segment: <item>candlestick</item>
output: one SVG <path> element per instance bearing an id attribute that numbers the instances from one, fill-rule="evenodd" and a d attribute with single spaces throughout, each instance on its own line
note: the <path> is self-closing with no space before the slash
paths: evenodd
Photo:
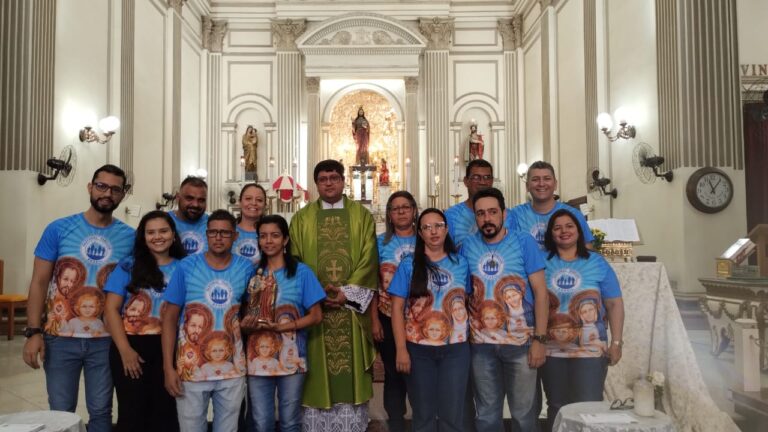
<path id="1" fill-rule="evenodd" d="M 409 191 L 411 190 L 411 175 L 410 166 L 411 162 L 410 158 L 406 158 L 405 161 L 405 174 L 406 190 Z"/>

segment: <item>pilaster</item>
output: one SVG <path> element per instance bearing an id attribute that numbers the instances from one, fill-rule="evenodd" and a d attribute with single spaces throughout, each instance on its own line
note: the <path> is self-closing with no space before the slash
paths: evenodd
<path id="1" fill-rule="evenodd" d="M 513 125 L 521 125 L 521 114 L 522 98 L 518 71 L 522 50 L 522 15 L 519 14 L 510 19 L 499 19 L 497 28 L 502 38 L 503 48 L 504 98 L 504 122 L 507 126 L 505 135 L 506 147 L 504 154 L 495 160 L 503 161 L 507 168 L 495 167 L 495 175 L 504 184 L 507 200 L 510 207 L 522 202 L 522 192 L 516 172 L 517 166 L 523 159 L 521 152 L 521 126 L 513 129 Z"/>
<path id="2" fill-rule="evenodd" d="M 135 0 L 123 0 L 121 13 L 120 76 L 120 119 L 121 123 L 120 134 L 120 157 L 119 165 L 128 172 L 133 172 L 134 124 L 134 76 L 135 64 L 134 60 L 135 46 Z"/>
<path id="3" fill-rule="evenodd" d="M 312 178 L 310 171 L 313 171 L 316 163 L 325 158 L 322 151 L 321 140 L 320 109 L 320 99 L 319 95 L 320 85 L 320 79 L 316 77 L 311 77 L 306 79 L 307 101 L 307 162 L 306 166 L 308 172 L 306 178 L 308 178 L 306 187 L 310 193 L 310 198 L 316 197 L 316 188 L 313 181 L 308 180 Z"/>
<path id="4" fill-rule="evenodd" d="M 419 79 L 415 77 L 405 77 L 404 81 L 406 93 L 405 134 L 405 139 L 404 158 L 401 164 L 402 169 L 401 180 L 402 188 L 405 189 L 405 185 L 410 185 L 410 191 L 415 198 L 420 202 L 425 202 L 418 198 L 420 191 L 418 178 L 415 174 L 417 171 L 419 157 L 418 150 L 419 137 L 418 122 L 418 97 Z M 410 158 L 410 165 L 406 167 L 405 160 Z"/>
<path id="5" fill-rule="evenodd" d="M 223 41 L 228 29 L 228 23 L 224 20 L 213 20 L 203 15 L 202 20 L 202 40 L 207 59 L 207 74 L 206 115 L 208 127 L 207 132 L 207 147 L 209 195 L 208 199 L 214 209 L 223 206 L 223 182 L 227 179 L 238 178 L 239 165 L 236 166 L 240 149 L 236 142 L 236 125 L 222 122 L 222 61 Z"/>

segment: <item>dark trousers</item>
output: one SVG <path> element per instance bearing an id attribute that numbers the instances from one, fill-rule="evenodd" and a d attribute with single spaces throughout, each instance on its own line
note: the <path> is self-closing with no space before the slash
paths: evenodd
<path id="1" fill-rule="evenodd" d="M 382 360 L 385 372 L 383 396 L 383 404 L 388 416 L 388 424 L 390 432 L 405 431 L 404 418 L 406 411 L 406 394 L 407 396 L 406 384 L 404 376 L 396 370 L 396 350 L 394 337 L 392 329 L 391 318 L 379 312 L 379 319 L 382 325 L 384 334 L 384 338 L 382 342 L 377 344 Z"/>
<path id="2" fill-rule="evenodd" d="M 164 387 L 164 377 L 162 360 L 161 335 L 128 335 L 128 340 L 131 346 L 145 362 L 141 363 L 142 373 L 140 377 L 135 379 L 125 375 L 122 360 L 115 344 L 111 343 L 110 352 L 110 366 L 118 402 L 118 421 L 115 431 L 122 432 L 150 432 L 155 431 L 162 432 L 179 430 L 175 399 L 168 394 Z"/>
<path id="3" fill-rule="evenodd" d="M 608 359 L 604 357 L 596 358 L 561 358 L 548 356 L 545 365 L 539 370 L 547 400 L 547 431 L 551 430 L 557 414 L 562 406 L 578 402 L 603 401 L 603 393 L 608 364 Z"/>

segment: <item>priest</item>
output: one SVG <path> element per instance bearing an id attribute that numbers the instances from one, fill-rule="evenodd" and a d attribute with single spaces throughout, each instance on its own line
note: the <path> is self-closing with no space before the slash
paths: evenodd
<path id="1" fill-rule="evenodd" d="M 372 368 L 375 352 L 372 336 L 369 305 L 377 285 L 378 261 L 374 221 L 370 212 L 359 203 L 342 196 L 344 185 L 344 166 L 335 159 L 318 162 L 314 170 L 314 178 L 320 198 L 298 211 L 292 219 L 290 227 L 291 253 L 313 269 L 329 296 L 324 305 L 322 323 L 309 329 L 307 348 L 308 368 L 303 395 L 303 431 L 365 431 L 368 423 L 368 401 L 372 396 Z"/>

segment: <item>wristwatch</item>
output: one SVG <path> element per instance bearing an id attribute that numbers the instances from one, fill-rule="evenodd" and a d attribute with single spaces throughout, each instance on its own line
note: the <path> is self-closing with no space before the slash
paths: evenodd
<path id="1" fill-rule="evenodd" d="M 29 338 L 37 334 L 42 334 L 43 332 L 42 328 L 36 327 L 26 327 L 24 330 L 24 334 L 25 338 Z"/>
<path id="2" fill-rule="evenodd" d="M 620 348 L 622 348 L 624 344 L 624 341 L 622 340 L 613 340 L 612 343 L 612 345 L 615 345 L 619 347 Z"/>
<path id="3" fill-rule="evenodd" d="M 533 340 L 540 342 L 540 343 L 545 344 L 547 343 L 549 339 L 547 335 L 546 334 L 542 335 L 538 335 L 534 334 L 532 337 Z"/>

